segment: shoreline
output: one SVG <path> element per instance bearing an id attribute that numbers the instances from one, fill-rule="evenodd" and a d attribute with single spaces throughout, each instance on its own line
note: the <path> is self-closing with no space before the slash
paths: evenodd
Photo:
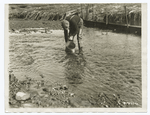
<path id="1" fill-rule="evenodd" d="M 26 79 L 22 81 L 20 81 L 13 75 L 15 74 L 10 73 L 9 76 L 9 104 L 10 108 L 29 108 L 27 107 L 34 108 L 54 108 L 58 107 L 69 108 L 80 108 L 89 107 L 93 108 L 97 107 L 102 108 L 111 108 L 118 107 L 122 108 L 135 107 L 139 107 L 138 103 L 131 102 L 127 102 L 123 101 L 119 95 L 114 94 L 110 95 L 109 93 L 109 95 L 102 93 L 101 93 L 94 95 L 83 95 L 82 98 L 77 96 L 72 92 L 70 92 L 69 87 L 64 84 L 58 83 L 54 84 L 50 84 L 45 82 L 42 80 L 34 80 L 28 77 L 26 77 Z M 24 95 L 29 95 L 28 97 L 26 96 L 27 97 L 16 96 L 20 94 L 18 93 L 24 93 Z"/>

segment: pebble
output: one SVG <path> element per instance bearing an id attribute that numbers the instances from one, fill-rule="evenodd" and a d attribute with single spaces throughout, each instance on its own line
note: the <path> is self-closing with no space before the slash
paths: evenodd
<path id="1" fill-rule="evenodd" d="M 121 102 L 125 105 L 128 103 L 125 102 Z"/>
<path id="2" fill-rule="evenodd" d="M 36 103 L 35 102 L 35 100 L 32 100 L 32 104 Z"/>
<path id="3" fill-rule="evenodd" d="M 46 103 L 46 107 L 49 107 L 51 105 L 47 104 Z"/>
<path id="4" fill-rule="evenodd" d="M 25 103 L 23 102 L 25 101 L 21 101 L 21 104 Z"/>
<path id="5" fill-rule="evenodd" d="M 65 85 L 63 85 L 63 89 L 66 90 L 69 88 Z"/>
<path id="6" fill-rule="evenodd" d="M 128 106 L 129 104 L 130 106 L 130 102 L 126 102 Z"/>
<path id="7" fill-rule="evenodd" d="M 50 96 L 47 94 L 43 97 L 48 98 Z"/>
<path id="8" fill-rule="evenodd" d="M 14 108 L 18 108 L 20 106 L 17 105 L 13 105 Z"/>
<path id="9" fill-rule="evenodd" d="M 71 106 L 78 107 L 80 107 L 82 100 L 79 98 L 75 97 L 71 97 L 70 99 L 69 97 L 69 102 Z"/>
<path id="10" fill-rule="evenodd" d="M 39 104 L 37 105 L 41 105 L 41 101 L 36 102 Z"/>
<path id="11" fill-rule="evenodd" d="M 74 97 L 76 95 L 73 93 L 68 94 L 72 97 Z"/>
<path id="12" fill-rule="evenodd" d="M 53 91 L 60 89 L 57 87 L 55 87 L 51 89 L 55 90 Z"/>
<path id="13" fill-rule="evenodd" d="M 21 92 L 17 92 L 16 95 L 16 100 L 26 100 L 30 98 L 30 94 L 28 93 Z"/>
<path id="14" fill-rule="evenodd" d="M 18 102 L 16 100 L 13 100 L 9 101 L 12 105 L 16 104 Z"/>
<path id="15" fill-rule="evenodd" d="M 43 88 L 43 91 L 47 92 L 51 91 L 47 88 Z"/>
<path id="16" fill-rule="evenodd" d="M 107 108 L 110 106 L 106 105 L 104 106 Z"/>
<path id="17" fill-rule="evenodd" d="M 82 101 L 81 102 L 81 106 L 86 107 L 91 107 L 91 103 L 88 101 L 84 101 L 86 100 Z"/>
<path id="18" fill-rule="evenodd" d="M 41 97 L 45 96 L 45 92 L 43 91 L 39 91 L 38 93 L 40 97 Z"/>
<path id="19" fill-rule="evenodd" d="M 20 31 L 16 30 L 15 29 L 15 33 L 20 33 Z"/>

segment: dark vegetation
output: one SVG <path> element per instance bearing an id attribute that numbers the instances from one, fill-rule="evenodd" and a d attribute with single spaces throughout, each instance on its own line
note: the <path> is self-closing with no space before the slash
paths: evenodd
<path id="1" fill-rule="evenodd" d="M 23 4 L 25 5 L 21 4 L 10 4 L 9 11 L 10 11 L 9 15 L 9 19 L 19 18 L 27 20 L 27 19 L 38 20 L 60 20 L 62 16 L 63 16 L 65 12 L 71 10 L 76 9 L 81 5 L 77 4 L 76 5 L 66 4 Z"/>

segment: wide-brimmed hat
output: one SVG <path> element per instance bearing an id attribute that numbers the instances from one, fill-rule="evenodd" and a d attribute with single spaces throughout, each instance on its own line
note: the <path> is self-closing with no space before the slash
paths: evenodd
<path id="1" fill-rule="evenodd" d="M 64 29 L 69 29 L 69 22 L 66 20 L 62 20 L 61 24 Z"/>

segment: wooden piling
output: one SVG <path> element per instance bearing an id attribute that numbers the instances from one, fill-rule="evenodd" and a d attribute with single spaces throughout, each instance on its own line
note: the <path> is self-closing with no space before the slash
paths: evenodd
<path id="1" fill-rule="evenodd" d="M 107 31 L 108 21 L 108 11 L 109 10 L 105 9 L 106 13 L 106 33 L 107 35 Z"/>
<path id="2" fill-rule="evenodd" d="M 141 13 L 139 11 L 138 16 L 138 21 L 140 27 L 141 25 Z"/>
<path id="3" fill-rule="evenodd" d="M 126 19 L 127 29 L 129 27 L 127 14 L 126 10 L 126 6 L 124 6 Z"/>
<path id="4" fill-rule="evenodd" d="M 121 20 L 120 19 L 122 25 L 122 23 L 123 18 L 122 17 L 123 17 L 121 13 Z"/>
<path id="5" fill-rule="evenodd" d="M 84 15 L 83 10 L 83 4 L 81 4 L 81 17 L 83 20 L 84 16 L 83 13 Z"/>
<path id="6" fill-rule="evenodd" d="M 94 4 L 92 4 L 92 20 L 94 20 Z"/>
<path id="7" fill-rule="evenodd" d="M 108 23 L 108 12 L 106 8 L 106 26 Z"/>
<path id="8" fill-rule="evenodd" d="M 86 18 L 84 19 L 88 20 L 89 10 L 88 6 L 89 8 L 89 5 L 87 3 L 86 10 Z"/>

